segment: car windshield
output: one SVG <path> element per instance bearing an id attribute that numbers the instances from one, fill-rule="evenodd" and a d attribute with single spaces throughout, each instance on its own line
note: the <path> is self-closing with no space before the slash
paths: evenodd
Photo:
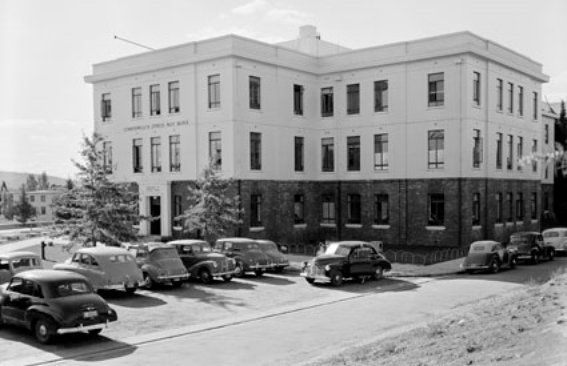
<path id="1" fill-rule="evenodd" d="M 259 250 L 260 248 L 258 244 L 254 242 L 246 242 L 248 243 L 243 243 L 239 245 L 234 246 L 240 248 L 242 249 L 240 250 Z"/>
<path id="2" fill-rule="evenodd" d="M 544 238 L 549 238 L 560 237 L 559 232 L 555 231 L 551 231 L 547 232 L 544 232 L 543 235 Z"/>
<path id="3" fill-rule="evenodd" d="M 260 248 L 264 251 L 277 251 L 278 249 L 276 244 L 275 243 L 267 242 L 265 243 L 261 243 L 259 244 Z"/>
<path id="4" fill-rule="evenodd" d="M 150 257 L 152 260 L 156 260 L 172 258 L 177 258 L 178 256 L 177 251 L 173 248 L 161 248 L 157 249 L 151 250 Z"/>
<path id="5" fill-rule="evenodd" d="M 350 252 L 350 248 L 343 246 L 341 246 L 337 243 L 333 243 L 328 246 L 325 252 L 325 254 L 330 254 L 342 256 L 348 256 L 349 252 Z"/>
<path id="6" fill-rule="evenodd" d="M 195 253 L 206 252 L 210 252 L 212 251 L 211 246 L 207 243 L 199 243 L 201 244 L 193 245 L 192 246 L 193 252 Z"/>
<path id="7" fill-rule="evenodd" d="M 529 242 L 528 237 L 522 236 L 511 236 L 510 239 L 510 243 L 515 244 L 522 244 L 527 243 Z"/>
<path id="8" fill-rule="evenodd" d="M 53 292 L 53 297 L 56 298 L 61 297 L 65 297 L 85 294 L 93 292 L 89 284 L 84 281 L 76 280 L 78 281 L 72 281 L 60 283 L 55 284 L 55 287 Z"/>

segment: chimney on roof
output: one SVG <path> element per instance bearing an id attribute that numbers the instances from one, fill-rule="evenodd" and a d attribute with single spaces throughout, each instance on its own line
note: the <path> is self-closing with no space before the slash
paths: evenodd
<path id="1" fill-rule="evenodd" d="M 304 25 L 299 28 L 300 31 L 299 36 L 300 39 L 307 39 L 311 38 L 320 39 L 320 35 L 317 32 L 317 30 L 315 26 L 311 25 Z"/>

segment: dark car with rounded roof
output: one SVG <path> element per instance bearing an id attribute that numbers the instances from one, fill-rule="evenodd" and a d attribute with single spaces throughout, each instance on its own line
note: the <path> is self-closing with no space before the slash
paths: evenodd
<path id="1" fill-rule="evenodd" d="M 236 261 L 236 266 L 234 276 L 239 277 L 243 276 L 245 272 L 254 272 L 258 276 L 262 276 L 265 271 L 272 268 L 272 262 L 269 256 L 264 253 L 260 248 L 258 244 L 255 240 L 248 238 L 237 237 L 235 238 L 223 238 L 219 239 L 215 242 L 214 249 L 219 252 L 225 254 L 227 257 L 232 258 Z"/>
<path id="2" fill-rule="evenodd" d="M 524 260 L 528 260 L 537 265 L 544 257 L 551 261 L 555 256 L 555 250 L 553 246 L 545 243 L 542 235 L 540 232 L 532 231 L 527 232 L 517 232 L 510 235 L 510 239 L 507 248 L 514 251 L 517 255 L 518 261 Z"/>
<path id="3" fill-rule="evenodd" d="M 275 271 L 277 273 L 281 273 L 284 269 L 290 265 L 288 258 L 280 250 L 281 246 L 272 241 L 263 239 L 256 239 L 255 241 L 257 242 L 261 250 L 270 258 L 272 262 L 272 266 L 271 270 Z"/>
<path id="4" fill-rule="evenodd" d="M 383 277 L 384 273 L 392 269 L 391 263 L 385 258 L 383 254 L 379 253 L 373 245 L 363 241 L 342 241 L 329 244 L 326 248 L 324 253 L 319 255 L 310 261 L 305 263 L 301 273 L 308 283 L 312 284 L 317 281 L 322 282 L 328 282 L 335 286 L 340 286 L 345 279 L 362 279 L 363 281 L 367 278 L 379 279 Z"/>
<path id="5" fill-rule="evenodd" d="M 182 239 L 168 242 L 168 244 L 176 248 L 177 252 L 186 268 L 192 277 L 197 278 L 202 282 L 206 284 L 211 283 L 213 279 L 221 279 L 227 282 L 231 281 L 235 271 L 235 260 L 221 253 L 214 252 L 212 248 L 208 242 L 202 240 L 192 239 Z"/>
<path id="6" fill-rule="evenodd" d="M 499 242 L 491 240 L 484 240 L 482 241 L 476 241 L 471 244 L 468 254 L 461 265 L 461 268 L 467 272 L 482 271 L 489 271 L 493 273 L 498 273 L 502 267 L 515 268 L 517 263 L 517 255 L 515 251 L 506 248 Z"/>
<path id="7" fill-rule="evenodd" d="M 85 332 L 94 335 L 98 334 L 112 322 L 117 320 L 117 314 L 102 297 L 96 294 L 88 279 L 79 274 L 67 271 L 38 269 L 22 272 L 15 275 L 9 283 L 0 286 L 0 323 L 7 323 L 26 328 L 32 331 L 39 342 L 48 343 L 58 335 L 70 333 Z"/>

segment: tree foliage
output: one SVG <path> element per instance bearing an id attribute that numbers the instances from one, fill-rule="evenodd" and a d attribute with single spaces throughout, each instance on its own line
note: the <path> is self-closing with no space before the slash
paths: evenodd
<path id="1" fill-rule="evenodd" d="M 46 172 L 44 171 L 38 177 L 38 188 L 41 190 L 45 190 L 49 189 L 49 180 Z"/>
<path id="2" fill-rule="evenodd" d="M 242 223 L 241 216 L 243 211 L 240 207 L 240 199 L 238 195 L 231 195 L 230 190 L 234 183 L 232 179 L 222 179 L 218 170 L 211 164 L 203 170 L 201 175 L 196 181 L 194 186 L 190 186 L 188 198 L 189 208 L 183 214 L 175 219 L 183 222 L 183 231 L 191 233 L 197 233 L 206 241 L 213 242 L 218 238 L 224 236 L 237 225 Z"/>
<path id="3" fill-rule="evenodd" d="M 39 185 L 39 184 L 36 178 L 33 174 L 29 174 L 27 177 L 26 182 L 27 191 L 35 191 L 38 189 Z"/>
<path id="4" fill-rule="evenodd" d="M 82 162 L 72 161 L 78 170 L 76 184 L 57 199 L 55 203 L 55 212 L 59 223 L 59 228 L 69 233 L 71 240 L 82 244 L 101 242 L 111 245 L 117 245 L 121 242 L 137 240 L 137 232 L 132 225 L 143 219 L 138 213 L 138 196 L 127 183 L 115 183 L 109 180 L 108 173 L 104 168 L 101 147 L 103 138 L 95 133 L 92 138 L 84 137 L 81 153 Z"/>
<path id="5" fill-rule="evenodd" d="M 30 203 L 27 196 L 25 185 L 22 185 L 19 200 L 16 204 L 13 205 L 11 215 L 19 222 L 23 225 L 26 225 L 28 221 L 32 218 L 36 216 L 36 211 L 34 207 Z"/>

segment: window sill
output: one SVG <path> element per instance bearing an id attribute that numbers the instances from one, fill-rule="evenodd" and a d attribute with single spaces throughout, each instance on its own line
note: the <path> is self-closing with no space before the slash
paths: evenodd
<path id="1" fill-rule="evenodd" d="M 530 222 L 533 224 L 536 224 L 540 221 L 536 219 L 532 219 Z"/>
<path id="2" fill-rule="evenodd" d="M 375 167 L 374 170 L 375 173 L 389 173 L 389 168 L 387 167 L 382 169 L 378 168 Z"/>
<path id="3" fill-rule="evenodd" d="M 217 112 L 222 111 L 222 107 L 209 107 L 211 108 L 207 108 L 207 112 Z"/>
<path id="4" fill-rule="evenodd" d="M 476 104 L 476 102 L 473 102 L 472 107 L 476 109 L 480 110 L 482 109 L 480 104 Z"/>
<path id="5" fill-rule="evenodd" d="M 259 232 L 264 231 L 264 227 L 263 226 L 260 226 L 256 227 L 250 227 L 249 230 L 251 232 Z"/>
<path id="6" fill-rule="evenodd" d="M 482 226 L 480 225 L 473 225 L 472 228 L 472 230 L 477 230 L 477 231 L 482 229 Z"/>
<path id="7" fill-rule="evenodd" d="M 179 115 L 180 113 L 180 111 L 170 111 L 167 113 L 171 116 Z"/>
<path id="8" fill-rule="evenodd" d="M 521 225 L 525 222 L 521 221 L 516 221 L 515 224 L 517 225 Z"/>
<path id="9" fill-rule="evenodd" d="M 444 226 L 428 226 L 430 225 L 426 226 L 426 230 L 431 231 L 445 231 L 446 229 L 446 227 Z"/>
<path id="10" fill-rule="evenodd" d="M 261 108 L 249 108 L 249 111 L 256 113 L 260 113 L 259 114 L 263 113 Z"/>
<path id="11" fill-rule="evenodd" d="M 385 109 L 381 111 L 376 111 L 375 109 L 374 113 L 375 115 L 379 115 L 388 114 L 389 110 L 387 109 Z"/>
<path id="12" fill-rule="evenodd" d="M 494 226 L 496 228 L 503 228 L 504 226 L 504 224 L 502 223 L 495 223 Z"/>
<path id="13" fill-rule="evenodd" d="M 374 229 L 381 229 L 385 230 L 386 229 L 390 229 L 390 225 L 388 224 L 384 224 L 376 225 L 378 224 L 373 224 L 372 227 Z"/>
<path id="14" fill-rule="evenodd" d="M 359 229 L 357 228 L 362 228 L 362 224 L 345 224 L 345 227 L 348 228 L 354 228 Z"/>
<path id="15" fill-rule="evenodd" d="M 294 229 L 306 229 L 307 225 L 308 224 L 303 223 L 301 224 L 294 224 Z"/>
<path id="16" fill-rule="evenodd" d="M 293 113 L 293 117 L 292 115 L 293 118 L 301 119 L 305 119 L 305 118 L 304 114 L 301 114 Z"/>
<path id="17" fill-rule="evenodd" d="M 336 224 L 334 223 L 320 223 L 321 228 L 322 227 L 331 228 L 336 228 Z"/>
<path id="18" fill-rule="evenodd" d="M 441 105 L 429 105 L 427 106 L 427 110 L 435 110 L 444 109 L 444 104 L 439 104 Z"/>

